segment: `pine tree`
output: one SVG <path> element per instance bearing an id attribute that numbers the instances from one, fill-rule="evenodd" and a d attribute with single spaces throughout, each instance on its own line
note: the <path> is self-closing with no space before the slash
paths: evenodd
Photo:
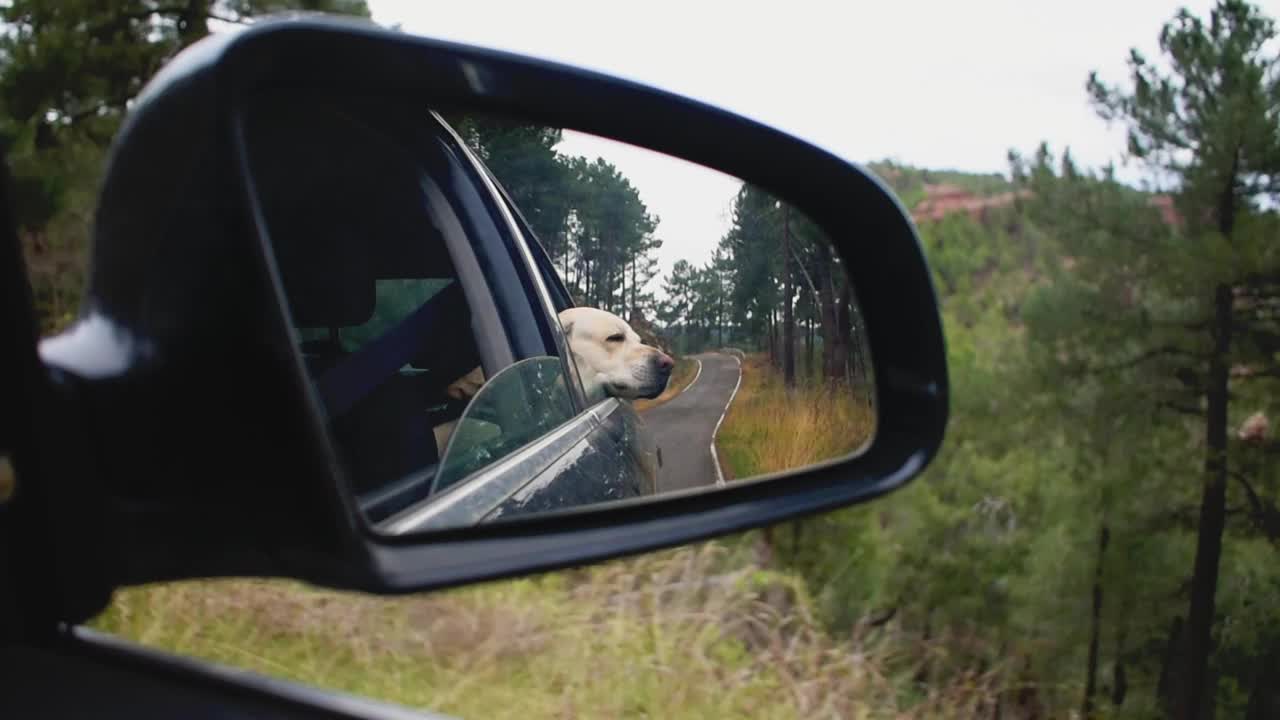
<path id="1" fill-rule="evenodd" d="M 1250 231 L 1246 218 L 1260 199 L 1280 193 L 1280 133 L 1275 116 L 1280 102 L 1280 76 L 1274 72 L 1277 59 L 1267 44 L 1277 36 L 1274 22 L 1243 0 L 1219 0 L 1206 22 L 1183 9 L 1161 30 L 1160 46 L 1173 71 L 1166 75 L 1134 50 L 1130 56 L 1132 89 L 1112 88 L 1091 74 L 1088 87 L 1102 116 L 1127 125 L 1130 154 L 1171 177 L 1178 186 L 1178 205 L 1187 224 L 1188 240 L 1207 262 L 1202 273 L 1188 278 L 1189 301 L 1198 304 L 1201 311 L 1193 322 L 1202 327 L 1204 357 L 1198 379 L 1206 402 L 1204 478 L 1182 666 L 1181 695 L 1173 705 L 1175 718 L 1197 720 L 1205 713 L 1215 608 L 1230 469 L 1228 459 L 1229 374 L 1238 346 L 1251 332 L 1241 326 L 1238 297 L 1261 294 L 1272 298 L 1280 287 L 1271 239 Z"/>

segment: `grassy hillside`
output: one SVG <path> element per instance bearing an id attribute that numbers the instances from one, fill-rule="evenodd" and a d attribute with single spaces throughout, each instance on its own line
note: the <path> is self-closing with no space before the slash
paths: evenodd
<path id="1" fill-rule="evenodd" d="M 891 187 L 908 209 L 925 197 L 927 185 L 950 185 L 980 196 L 994 195 L 1012 190 L 1014 185 L 1006 176 L 996 173 L 975 173 L 958 170 L 921 168 L 898 163 L 888 160 L 867 163 L 867 167 Z"/>
<path id="2" fill-rule="evenodd" d="M 988 694 L 990 678 L 980 677 L 937 687 L 924 702 L 901 693 L 907 668 L 888 674 L 898 649 L 895 636 L 876 630 L 845 638 L 829 635 L 814 616 L 801 581 L 791 575 L 761 570 L 752 558 L 750 541 L 705 544 L 585 569 L 419 597 L 388 599 L 319 590 L 293 583 L 249 580 L 170 584 L 121 592 L 95 626 L 154 647 L 307 683 L 468 718 L 514 719 L 659 717 L 668 718 L 963 718 Z"/>

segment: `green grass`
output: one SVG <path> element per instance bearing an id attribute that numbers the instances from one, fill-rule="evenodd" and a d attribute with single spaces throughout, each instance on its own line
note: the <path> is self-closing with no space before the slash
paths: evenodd
<path id="1" fill-rule="evenodd" d="M 832 639 L 815 623 L 802 587 L 789 577 L 754 568 L 744 552 L 717 542 L 584 569 L 416 597 L 383 598 L 327 591 L 283 581 L 235 580 L 180 583 L 123 590 L 93 626 L 156 648 L 233 665 L 274 676 L 463 717 L 484 718 L 718 718 L 901 717 L 899 678 L 886 677 L 878 668 L 893 649 L 882 639 Z"/>

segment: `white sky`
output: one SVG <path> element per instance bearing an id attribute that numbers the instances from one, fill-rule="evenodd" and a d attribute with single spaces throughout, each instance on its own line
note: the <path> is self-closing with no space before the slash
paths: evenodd
<path id="1" fill-rule="evenodd" d="M 871 2 L 651 0 L 618 3 L 573 0 L 430 2 L 422 0 L 367 0 L 377 22 L 400 23 L 406 32 L 525 53 L 626 77 L 714 104 L 797 135 L 857 163 L 886 158 L 926 167 L 1005 173 L 1007 150 L 1017 148 L 1028 154 L 1044 139 L 1058 152 L 1068 144 L 1079 163 L 1093 167 L 1119 158 L 1125 144 L 1119 128 L 1109 129 L 1090 109 L 1084 87 L 1089 70 L 1097 69 L 1108 82 L 1127 81 L 1126 59 L 1134 45 L 1155 59 L 1158 29 L 1182 5 L 1206 18 L 1210 0 L 991 0 L 972 2 L 933 0 Z M 722 232 L 733 183 L 706 173 L 672 170 L 632 152 L 602 153 L 633 180 L 647 205 L 664 220 L 656 233 L 667 241 L 660 260 L 664 271 L 679 257 L 705 263 Z M 591 139 L 571 138 L 563 150 L 584 155 Z M 1280 0 L 1258 3 L 1271 17 L 1280 17 Z"/>

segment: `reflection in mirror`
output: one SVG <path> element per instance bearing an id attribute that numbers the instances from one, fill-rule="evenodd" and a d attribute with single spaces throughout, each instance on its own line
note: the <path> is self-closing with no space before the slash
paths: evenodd
<path id="1" fill-rule="evenodd" d="M 752 185 L 702 166 L 599 137 L 470 113 L 433 112 L 412 101 L 383 98 L 337 98 L 299 93 L 258 98 L 242 114 L 245 155 L 261 221 L 277 263 L 299 354 L 310 378 L 350 489 L 370 525 L 389 535 L 457 527 L 714 488 L 858 453 L 870 443 L 876 419 L 870 352 L 845 264 L 821 228 L 796 209 Z"/>

